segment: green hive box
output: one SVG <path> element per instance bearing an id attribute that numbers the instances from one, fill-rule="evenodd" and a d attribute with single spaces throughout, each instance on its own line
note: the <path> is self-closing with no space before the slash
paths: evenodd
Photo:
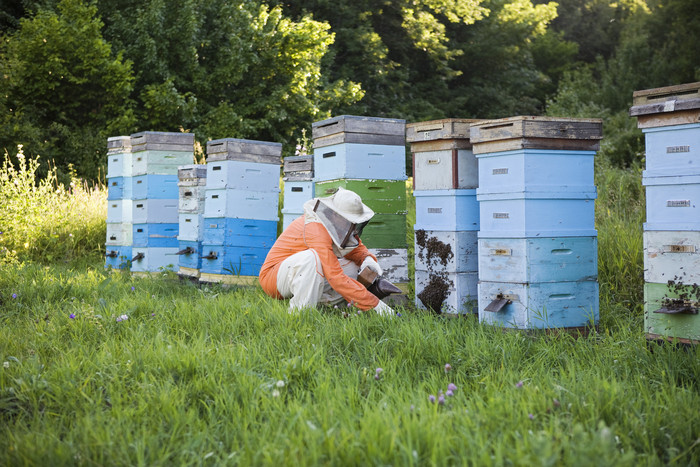
<path id="1" fill-rule="evenodd" d="M 361 238 L 364 245 L 368 248 L 406 248 L 406 216 L 397 214 L 376 214 L 364 229 Z"/>
<path id="2" fill-rule="evenodd" d="M 405 215 L 407 211 L 406 206 L 407 195 L 406 182 L 402 180 L 360 179 L 339 179 L 327 181 L 316 182 L 315 187 L 315 196 L 320 197 L 331 196 L 340 187 L 357 193 L 365 204 L 371 208 L 376 214 L 400 214 Z"/>
<path id="3" fill-rule="evenodd" d="M 666 283 L 646 283 L 644 288 L 645 304 L 644 326 L 648 339 L 666 339 L 675 338 L 684 343 L 700 343 L 700 297 L 700 286 L 696 284 L 690 285 L 670 285 Z M 658 313 L 659 309 L 666 313 Z"/>

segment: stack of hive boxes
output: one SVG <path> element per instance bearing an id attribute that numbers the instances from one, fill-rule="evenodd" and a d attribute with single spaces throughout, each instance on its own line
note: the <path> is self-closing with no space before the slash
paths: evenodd
<path id="1" fill-rule="evenodd" d="M 478 181 L 477 161 L 473 154 L 470 139 L 470 124 L 476 120 L 454 119 L 411 123 L 406 126 L 406 134 L 413 156 L 413 186 L 416 203 L 415 246 L 415 281 L 416 305 L 437 312 L 456 314 L 476 312 L 477 288 L 477 234 L 479 227 L 479 214 L 476 192 Z"/>
<path id="2" fill-rule="evenodd" d="M 313 155 L 301 155 L 295 156 L 285 157 L 283 167 L 284 179 L 284 191 L 282 215 L 283 215 L 283 230 L 287 228 L 291 222 L 303 214 L 303 204 L 314 197 L 313 168 Z"/>
<path id="3" fill-rule="evenodd" d="M 406 209 L 405 120 L 344 115 L 313 123 L 312 132 L 314 155 L 314 188 L 316 197 L 330 196 L 341 187 L 357 193 L 365 204 L 376 214 L 362 232 L 361 241 L 376 257 L 384 272 L 382 277 L 400 286 L 408 283 L 406 235 Z"/>
<path id="4" fill-rule="evenodd" d="M 183 276 L 198 279 L 200 275 L 201 263 L 201 249 L 204 225 L 203 220 L 204 212 L 205 188 L 207 171 L 205 165 L 192 164 L 181 166 L 178 170 L 178 177 L 179 199 L 178 207 L 179 213 L 178 253 L 179 257 L 179 274 Z"/>
<path id="5" fill-rule="evenodd" d="M 638 125 L 645 133 L 646 155 L 646 169 L 643 174 L 643 183 L 646 188 L 646 222 L 644 226 L 645 306 L 645 331 L 648 339 L 676 339 L 687 344 L 700 342 L 700 228 L 700 82 L 635 92 L 630 115 L 638 117 Z"/>
<path id="6" fill-rule="evenodd" d="M 207 169 L 204 214 L 204 229 L 202 245 L 202 260 L 200 280 L 206 282 L 245 283 L 254 282 L 269 250 L 276 240 L 279 217 L 279 190 L 282 144 L 276 143 L 229 138 L 207 142 Z"/>
<path id="7" fill-rule="evenodd" d="M 550 328 L 582 328 L 598 322 L 597 235 L 594 224 L 594 202 L 596 195 L 594 180 L 594 157 L 602 137 L 602 124 L 600 120 L 535 117 L 514 117 L 477 123 L 471 126 L 471 139 L 479 168 L 479 185 L 477 196 L 480 205 L 478 313 L 481 322 L 523 329 Z"/>
<path id="8" fill-rule="evenodd" d="M 108 138 L 108 167 L 107 174 L 108 196 L 106 254 L 106 260 L 105 267 L 120 268 L 127 268 L 132 257 L 133 230 L 132 215 L 132 164 L 131 141 L 130 136 L 117 136 Z"/>
<path id="9" fill-rule="evenodd" d="M 178 250 L 178 167 L 192 163 L 194 158 L 194 134 L 188 133 L 149 132 L 131 134 L 133 165 L 132 193 L 133 199 L 133 227 L 132 272 L 146 272 L 155 271 L 179 263 L 176 254 Z"/>

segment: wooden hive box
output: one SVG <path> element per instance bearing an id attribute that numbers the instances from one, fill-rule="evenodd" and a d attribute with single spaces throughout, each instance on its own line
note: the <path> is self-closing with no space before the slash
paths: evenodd
<path id="1" fill-rule="evenodd" d="M 482 121 L 471 125 L 470 136 L 474 154 L 478 154 L 523 149 L 550 149 L 565 150 L 598 151 L 602 135 L 602 120 L 529 116 L 518 116 L 503 119 Z"/>
<path id="2" fill-rule="evenodd" d="M 341 179 L 337 180 L 320 181 L 315 184 L 315 196 L 320 197 L 325 197 L 333 195 L 341 187 L 358 194 L 364 203 L 377 214 L 407 214 L 406 203 L 407 197 L 406 182 L 402 180 L 368 179 Z"/>
<path id="3" fill-rule="evenodd" d="M 178 247 L 178 242 L 179 224 L 160 224 L 133 224 L 133 247 Z"/>
<path id="4" fill-rule="evenodd" d="M 476 272 L 451 273 L 441 272 L 437 273 L 428 271 L 415 270 L 415 288 L 416 294 L 415 303 L 418 308 L 425 309 L 431 309 L 438 313 L 455 315 L 477 313 L 477 304 L 478 276 Z"/>
<path id="5" fill-rule="evenodd" d="M 199 185 L 206 185 L 207 169 L 205 164 L 189 164 L 178 167 L 178 186 Z"/>
<path id="6" fill-rule="evenodd" d="M 206 185 L 207 189 L 218 189 L 225 188 L 254 191 L 263 192 L 261 191 L 279 192 L 280 176 L 279 166 L 274 164 L 255 162 L 240 160 L 224 160 L 222 161 L 209 161 L 207 164 L 207 169 Z"/>
<path id="7" fill-rule="evenodd" d="M 132 257 L 132 245 L 110 245 L 106 247 L 105 259 L 105 268 L 111 267 L 114 269 L 124 269 L 128 267 Z"/>
<path id="8" fill-rule="evenodd" d="M 193 154 L 194 150 L 194 143 L 195 135 L 192 133 L 166 132 L 145 131 L 137 133 L 131 135 L 131 140 L 132 152 L 151 151 L 176 152 L 181 152 Z M 183 164 L 191 163 L 191 160 Z"/>
<path id="9" fill-rule="evenodd" d="M 415 233 L 415 248 L 414 252 L 415 262 L 415 269 L 436 272 L 478 272 L 478 266 L 478 231 L 440 231 L 417 229 Z"/>
<path id="10" fill-rule="evenodd" d="M 373 179 L 380 175 L 382 179 L 395 180 L 406 180 L 406 162 L 405 146 L 368 144 L 344 143 L 322 147 L 314 147 L 314 181 L 321 181 L 341 179 Z"/>
<path id="11" fill-rule="evenodd" d="M 194 186 L 179 186 L 178 211 L 180 214 L 187 213 L 204 213 L 204 205 L 206 197 L 206 190 L 204 185 L 196 185 Z"/>
<path id="12" fill-rule="evenodd" d="M 314 148 L 319 148 L 346 143 L 359 143 L 363 144 L 405 146 L 405 120 L 399 119 L 344 115 L 312 123 L 312 135 Z"/>
<path id="13" fill-rule="evenodd" d="M 685 285 L 676 283 L 648 283 L 644 287 L 645 304 L 644 309 L 644 327 L 648 339 L 675 339 L 687 344 L 700 344 L 700 287 L 697 283 Z"/>
<path id="14" fill-rule="evenodd" d="M 598 273 L 597 237 L 545 237 L 543 238 L 479 238 L 478 245 L 479 279 L 483 281 L 498 282 L 546 282 L 596 280 Z"/>
<path id="15" fill-rule="evenodd" d="M 652 128 L 696 123 L 700 123 L 700 82 L 637 91 L 633 92 L 633 105 L 630 109 L 630 116 L 637 117 L 639 128 Z"/>
<path id="16" fill-rule="evenodd" d="M 220 161 L 231 160 L 253 162 L 265 164 L 281 165 L 282 144 L 280 143 L 230 138 L 226 138 L 207 142 L 207 163 Z"/>
<path id="17" fill-rule="evenodd" d="M 415 199 L 416 219 L 415 229 L 442 231 L 479 231 L 479 213 L 480 209 L 475 189 L 462 189 L 460 190 L 427 190 L 414 192 Z"/>
<path id="18" fill-rule="evenodd" d="M 480 281 L 478 287 L 478 313 L 480 322 L 509 328 L 522 329 L 575 328 L 597 325 L 599 318 L 599 301 L 598 282 L 594 280 L 583 280 L 581 281 L 566 281 L 539 283 L 535 282 L 529 283 L 496 282 Z"/>
<path id="19" fill-rule="evenodd" d="M 670 280 L 683 284 L 700 283 L 700 231 L 645 231 L 643 235 L 644 249 L 644 278 L 646 282 L 659 283 L 666 283 Z"/>
<path id="20" fill-rule="evenodd" d="M 283 166 L 284 180 L 295 181 L 304 181 L 313 179 L 314 174 L 313 159 L 313 155 L 302 155 L 300 156 L 295 156 L 285 157 Z"/>
<path id="21" fill-rule="evenodd" d="M 203 240 L 204 244 L 243 247 L 256 247 L 271 248 L 277 237 L 277 221 L 250 219 L 222 218 L 205 218 L 203 222 L 204 226 Z"/>
<path id="22" fill-rule="evenodd" d="M 179 220 L 178 206 L 179 202 L 178 199 L 142 199 L 133 201 L 133 215 L 132 222 L 135 224 L 158 223 L 177 223 Z"/>
<path id="23" fill-rule="evenodd" d="M 178 247 L 132 247 L 131 270 L 132 273 L 150 272 L 156 272 L 163 269 L 167 269 L 175 271 L 179 260 L 177 255 Z"/>
<path id="24" fill-rule="evenodd" d="M 188 213 L 179 213 L 179 228 L 178 239 L 185 241 L 202 241 L 204 230 L 203 212 L 192 212 Z"/>
<path id="25" fill-rule="evenodd" d="M 470 137 L 470 125 L 481 121 L 474 119 L 463 119 L 449 118 L 444 119 L 412 123 L 406 124 L 406 141 L 411 144 L 412 151 L 421 147 L 416 145 L 416 143 L 444 140 L 464 140 L 468 145 Z"/>

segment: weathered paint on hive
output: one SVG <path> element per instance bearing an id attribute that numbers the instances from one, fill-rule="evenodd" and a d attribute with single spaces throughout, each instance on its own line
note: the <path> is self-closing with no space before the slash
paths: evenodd
<path id="1" fill-rule="evenodd" d="M 700 283 L 700 231 L 647 231 L 643 233 L 644 245 L 644 277 L 646 282 L 657 283 L 666 283 L 670 280 L 686 284 Z"/>
<path id="2" fill-rule="evenodd" d="M 178 217 L 179 219 L 179 228 L 178 239 L 186 241 L 202 241 L 204 231 L 203 212 L 199 213 L 180 213 Z"/>
<path id="3" fill-rule="evenodd" d="M 406 283 L 409 279 L 408 273 L 407 248 L 370 248 L 369 252 L 376 256 L 378 263 L 383 270 L 382 277 L 387 280 L 393 283 Z"/>
<path id="4" fill-rule="evenodd" d="M 415 276 L 416 306 L 423 309 L 431 309 L 436 312 L 448 314 L 462 314 L 477 313 L 477 287 L 478 279 L 477 272 L 452 273 L 415 270 Z"/>
<path id="5" fill-rule="evenodd" d="M 450 231 L 416 230 L 415 235 L 415 247 L 414 251 L 415 261 L 415 269 L 436 272 L 478 272 L 478 258 L 477 231 Z"/>
<path id="6" fill-rule="evenodd" d="M 664 283 L 646 283 L 644 287 L 645 300 L 644 311 L 644 325 L 646 333 L 657 336 L 678 338 L 696 341 L 700 341 L 700 294 L 700 284 L 683 285 Z M 664 308 L 673 313 L 658 313 Z"/>
<path id="7" fill-rule="evenodd" d="M 478 161 L 470 149 L 454 149 L 438 151 L 418 152 L 413 152 L 413 178 L 414 190 L 470 189 L 479 187 Z"/>

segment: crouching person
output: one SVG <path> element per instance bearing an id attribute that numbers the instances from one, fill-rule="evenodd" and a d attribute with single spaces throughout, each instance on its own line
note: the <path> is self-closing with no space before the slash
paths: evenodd
<path id="1" fill-rule="evenodd" d="M 363 203 L 357 193 L 341 188 L 330 197 L 309 199 L 304 205 L 304 214 L 292 222 L 279 237 L 269 252 L 259 274 L 259 280 L 265 293 L 277 299 L 289 299 L 290 312 L 320 304 L 332 305 L 346 301 L 363 310 L 373 310 L 382 315 L 393 316 L 393 310 L 356 280 L 358 272 L 368 267 L 381 276 L 382 271 L 375 258 L 361 242 L 360 237 L 362 230 L 374 215 L 373 211 Z"/>

